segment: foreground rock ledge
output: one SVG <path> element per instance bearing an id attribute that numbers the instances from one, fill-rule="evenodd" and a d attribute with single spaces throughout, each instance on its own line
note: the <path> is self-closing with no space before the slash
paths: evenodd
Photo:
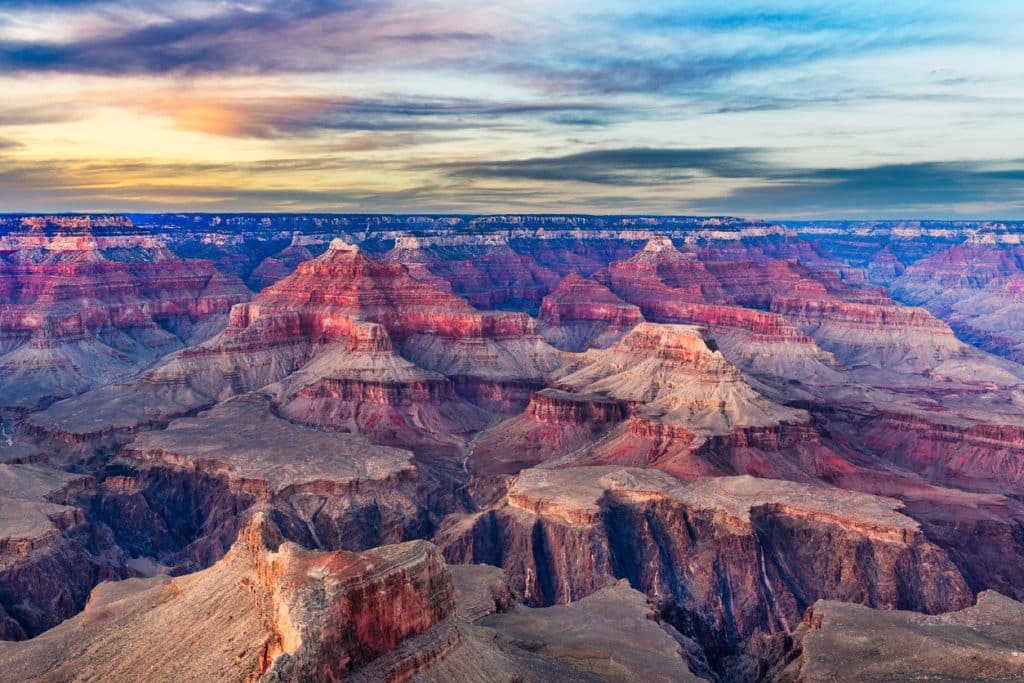
<path id="1" fill-rule="evenodd" d="M 1024 605 L 991 590 L 979 594 L 977 605 L 958 611 L 932 616 L 906 611 L 882 611 L 848 603 L 820 601 L 807 610 L 804 621 L 794 634 L 798 653 L 790 663 L 771 678 L 775 681 L 799 681 L 806 683 L 922 681 L 1024 681 Z"/>
<path id="2" fill-rule="evenodd" d="M 101 584 L 95 591 L 85 612 L 34 639 L 17 643 L 0 643 L 0 659 L 10 680 L 76 680 L 86 675 L 91 680 L 143 681 L 336 680 L 356 670 L 375 680 L 401 680 L 434 661 L 459 641 L 454 625 L 455 601 L 450 575 L 438 550 L 423 540 L 388 546 L 361 553 L 308 551 L 281 539 L 279 530 L 261 513 L 253 518 L 227 556 L 207 570 L 175 579 L 165 576 Z M 417 637 L 416 651 L 387 654 L 406 639 Z"/>

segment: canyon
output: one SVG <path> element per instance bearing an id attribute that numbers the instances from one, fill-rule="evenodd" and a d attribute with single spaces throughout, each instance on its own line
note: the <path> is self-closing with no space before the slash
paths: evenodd
<path id="1" fill-rule="evenodd" d="M 760 222 L 726 217 L 133 214 L 0 217 L 0 660 L 17 680 L 689 681 L 1008 680 L 1024 677 L 1024 372 L 1023 224 L 978 222 Z"/>

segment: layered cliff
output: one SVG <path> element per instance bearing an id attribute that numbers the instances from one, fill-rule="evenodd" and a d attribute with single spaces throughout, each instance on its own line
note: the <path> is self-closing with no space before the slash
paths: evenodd
<path id="1" fill-rule="evenodd" d="M 524 404 L 531 390 L 542 384 L 545 374 L 561 363 L 556 351 L 541 339 L 534 321 L 523 313 L 481 312 L 443 288 L 415 279 L 403 265 L 373 259 L 343 240 L 336 240 L 322 257 L 303 263 L 292 276 L 267 288 L 253 301 L 233 308 L 227 329 L 209 341 L 178 353 L 134 382 L 99 390 L 77 400 L 60 403 L 33 419 L 38 428 L 66 440 L 103 431 L 124 431 L 187 414 L 234 395 L 283 381 L 284 393 L 277 398 L 285 413 L 316 422 L 349 419 L 360 407 L 328 405 L 324 401 L 363 394 L 387 397 L 387 386 L 449 396 L 452 388 L 473 402 L 501 409 Z M 455 410 L 456 431 L 479 420 L 469 410 Z M 380 416 L 368 415 L 368 423 Z"/>
<path id="2" fill-rule="evenodd" d="M 563 278 L 556 289 L 542 300 L 538 319 L 543 337 L 554 346 L 562 350 L 578 352 L 591 347 L 605 348 L 619 339 L 634 326 L 644 320 L 639 308 L 623 301 L 606 287 L 593 280 L 584 278 L 574 273 Z"/>
<path id="3" fill-rule="evenodd" d="M 474 515 L 453 518 L 434 537 L 450 561 L 486 562 L 504 567 L 514 587 L 533 605 L 573 602 L 623 577 L 654 600 L 661 612 L 683 633 L 693 634 L 719 666 L 750 677 L 771 660 L 771 653 L 799 623 L 804 610 L 818 598 L 842 599 L 885 608 L 907 608 L 932 613 L 969 606 L 974 598 L 958 569 L 941 550 L 928 540 L 914 521 L 898 512 L 898 501 L 852 492 L 749 477 L 706 478 L 687 484 L 656 471 L 625 468 L 529 469 L 520 474 L 501 503 Z"/>
<path id="4" fill-rule="evenodd" d="M 81 507 L 75 504 L 75 497 L 96 486 L 92 478 L 63 472 L 41 465 L 23 465 L 1 464 L 0 469 L 0 640 L 19 640 L 35 636 L 82 609 L 92 588 L 100 581 L 121 578 L 135 573 L 126 565 L 127 556 L 117 548 L 109 534 L 89 521 Z"/>
<path id="5" fill-rule="evenodd" d="M 394 262 L 420 264 L 435 277 L 450 284 L 453 291 L 479 309 L 506 309 L 526 311 L 535 314 L 541 299 L 557 285 L 559 276 L 530 257 L 514 252 L 502 235 L 467 235 L 458 237 L 398 237 L 394 248 L 383 257 Z"/>
<path id="6" fill-rule="evenodd" d="M 680 252 L 668 237 L 657 237 L 650 239 L 639 252 L 628 260 L 612 263 L 608 268 L 606 276 L 611 289 L 625 300 L 638 306 L 648 320 L 657 320 L 662 306 L 675 301 L 698 303 L 727 303 L 732 300 L 724 294 L 721 285 L 692 251 Z"/>
<path id="7" fill-rule="evenodd" d="M 286 537 L 311 548 L 356 550 L 427 536 L 444 513 L 457 507 L 452 490 L 444 491 L 438 482 L 428 491 L 409 451 L 375 445 L 356 434 L 333 434 L 294 424 L 277 415 L 265 398 L 242 395 L 195 417 L 173 421 L 166 429 L 140 434 L 105 467 L 98 491 L 79 497 L 91 518 L 108 525 L 122 548 L 180 571 L 208 566 L 222 556 L 252 512 L 260 509 L 272 515 Z"/>
<path id="8" fill-rule="evenodd" d="M 250 297 L 247 288 L 237 279 L 218 272 L 210 262 L 182 260 L 169 251 L 158 238 L 124 228 L 117 234 L 94 234 L 87 227 L 53 232 L 38 231 L 12 234 L 0 238 L 0 401 L 3 407 L 31 408 L 129 377 L 157 361 L 164 354 L 210 337 L 225 325 L 230 306 Z"/>
<path id="9" fill-rule="evenodd" d="M 807 412 L 788 407 L 766 397 L 750 384 L 743 372 L 710 347 L 698 327 L 641 323 L 609 349 L 594 349 L 570 358 L 552 377 L 553 388 L 536 393 L 525 412 L 489 428 L 472 439 L 466 466 L 475 476 L 501 479 L 523 468 L 543 463 L 558 466 L 573 464 L 612 464 L 659 468 L 687 480 L 711 474 L 752 474 L 806 481 L 847 469 L 847 463 L 824 442 Z"/>

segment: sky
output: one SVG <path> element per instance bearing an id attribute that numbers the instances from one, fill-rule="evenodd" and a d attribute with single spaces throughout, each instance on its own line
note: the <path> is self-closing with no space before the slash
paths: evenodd
<path id="1" fill-rule="evenodd" d="M 1024 3 L 1018 0 L 704 1 L 677 2 L 401 0 L 189 1 L 0 0 L 0 211 L 226 211 L 458 213 L 725 214 L 764 218 L 1024 218 Z"/>

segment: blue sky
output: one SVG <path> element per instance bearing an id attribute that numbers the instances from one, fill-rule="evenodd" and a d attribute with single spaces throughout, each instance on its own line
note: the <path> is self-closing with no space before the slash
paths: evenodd
<path id="1" fill-rule="evenodd" d="M 96 2 L 89 0 L 0 2 L 0 210 L 179 210 L 475 212 L 722 213 L 762 217 L 1023 218 L 1024 208 L 1024 2 L 787 2 L 505 3 L 300 0 L 296 2 Z"/>

